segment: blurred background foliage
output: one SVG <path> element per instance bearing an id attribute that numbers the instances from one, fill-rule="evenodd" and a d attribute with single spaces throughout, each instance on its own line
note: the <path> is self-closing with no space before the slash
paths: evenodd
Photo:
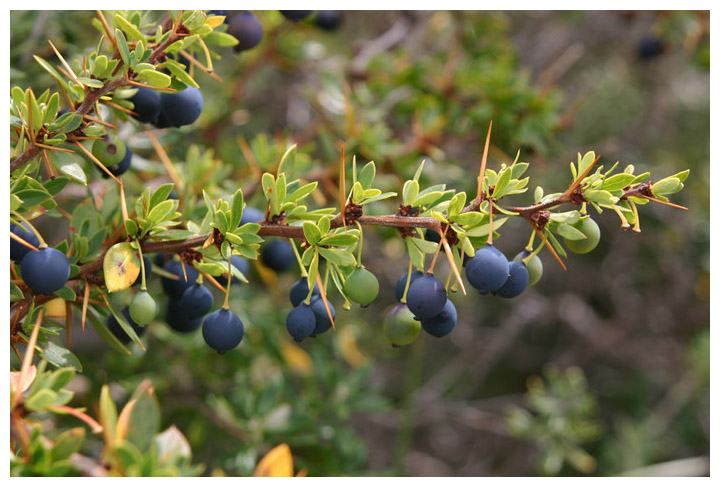
<path id="1" fill-rule="evenodd" d="M 376 161 L 379 187 L 394 192 L 425 158 L 424 183 L 440 183 L 472 193 L 487 126 L 493 120 L 490 167 L 512 162 L 518 149 L 534 185 L 561 192 L 570 179 L 568 165 L 577 152 L 596 151 L 607 165 L 619 159 L 659 178 L 690 167 L 686 190 L 672 200 L 691 209 L 687 212 L 651 204 L 641 208 L 642 233 L 623 232 L 614 214 L 598 218 L 603 238 L 594 253 L 569 256 L 567 273 L 544 251 L 545 273 L 540 283 L 512 301 L 485 296 L 454 297 L 460 319 L 455 332 L 440 341 L 424 333 L 412 346 L 393 350 L 380 331 L 383 313 L 394 301 L 392 288 L 408 265 L 398 233 L 388 228 L 368 230 L 364 264 L 378 276 L 384 291 L 369 309 L 338 310 L 337 332 L 295 345 L 282 326 L 290 305 L 287 294 L 296 277 L 252 270 L 249 284 L 235 286 L 231 306 L 246 324 L 246 339 L 238 349 L 221 357 L 205 345 L 199 332 L 181 337 L 159 320 L 147 326 L 146 349 L 125 357 L 107 348 L 93 332 L 74 325 L 72 350 L 85 366 L 69 385 L 75 393 L 74 405 L 96 410 L 102 384 L 109 384 L 113 399 L 121 405 L 144 379 L 150 379 L 162 408 L 162 428 L 175 424 L 185 435 L 206 475 L 250 475 L 263 454 L 279 443 L 289 444 L 297 467 L 312 475 L 615 475 L 623 473 L 701 475 L 709 473 L 709 12 L 344 12 L 341 29 L 325 33 L 309 21 L 292 24 L 275 11 L 257 12 L 266 34 L 258 48 L 238 55 L 228 48 L 214 65 L 223 82 L 195 73 L 205 98 L 205 112 L 192 128 L 167 132 L 160 139 L 181 172 L 194 184 L 189 193 L 212 187 L 216 196 L 243 188 L 251 205 L 261 205 L 262 194 L 256 196 L 258 170 L 271 170 L 290 141 L 299 143 L 299 166 L 307 179 L 320 180 L 328 205 L 335 199 L 340 144 L 361 162 Z M 97 41 L 89 11 L 15 11 L 11 13 L 10 84 L 40 91 L 56 87 L 31 56 L 53 57 L 47 38 L 69 59 L 93 50 Z M 168 179 L 143 129 L 129 122 L 118 131 L 134 152 L 133 170 L 123 178 L 130 195 Z M 524 221 L 506 223 L 497 245 L 508 257 L 524 249 L 530 230 Z M 40 230 L 52 243 L 67 237 L 67 222 L 39 219 Z M 95 196 L 113 193 L 111 184 L 97 177 L 89 187 Z M 394 200 L 365 209 L 372 213 L 395 213 Z M 64 191 L 69 207 L 80 203 L 87 193 Z M 71 419 L 55 419 L 58 431 L 78 424 Z M 160 296 L 160 284 L 153 278 L 148 289 Z M 90 434 L 83 449 L 100 448 Z"/>

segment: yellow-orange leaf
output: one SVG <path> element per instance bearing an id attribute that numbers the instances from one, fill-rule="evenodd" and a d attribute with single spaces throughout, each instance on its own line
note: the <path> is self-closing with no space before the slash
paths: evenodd
<path id="1" fill-rule="evenodd" d="M 294 472 L 293 461 L 290 449 L 287 444 L 282 444 L 275 447 L 262 458 L 258 464 L 253 475 L 257 477 L 294 477 Z"/>
<path id="2" fill-rule="evenodd" d="M 312 373 L 313 369 L 313 363 L 311 358 L 306 351 L 290 342 L 284 342 L 281 346 L 281 352 L 284 359 L 291 371 L 303 376 L 306 376 Z"/>
<path id="3" fill-rule="evenodd" d="M 103 266 L 106 286 L 109 292 L 115 292 L 129 288 L 136 280 L 140 272 L 140 262 L 136 251 L 129 242 L 122 242 L 114 245 L 108 250 L 105 256 Z"/>

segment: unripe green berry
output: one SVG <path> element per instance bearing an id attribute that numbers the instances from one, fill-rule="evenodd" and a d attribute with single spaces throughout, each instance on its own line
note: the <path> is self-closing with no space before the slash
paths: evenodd
<path id="1" fill-rule="evenodd" d="M 155 318 L 157 310 L 157 306 L 155 301 L 149 293 L 145 291 L 139 291 L 134 297 L 129 306 L 129 312 L 132 319 L 139 325 L 145 326 Z"/>
<path id="2" fill-rule="evenodd" d="M 347 297 L 354 302 L 364 306 L 375 300 L 379 291 L 379 282 L 373 273 L 364 268 L 356 268 L 347 278 L 344 285 L 344 291 Z"/>
<path id="3" fill-rule="evenodd" d="M 126 155 L 127 149 L 125 142 L 116 134 L 109 134 L 104 137 L 93 142 L 92 149 L 92 155 L 108 168 L 122 162 Z"/>
<path id="4" fill-rule="evenodd" d="M 599 242 L 601 234 L 600 229 L 596 222 L 589 217 L 588 217 L 573 225 L 587 237 L 582 240 L 571 240 L 565 239 L 565 243 L 568 249 L 575 253 L 582 254 L 588 253 L 596 248 Z"/>
<path id="5" fill-rule="evenodd" d="M 421 325 L 420 321 L 416 320 L 413 314 L 404 303 L 399 303 L 388 312 L 383 321 L 383 331 L 385 335 L 392 344 L 396 346 L 404 346 L 413 342 L 420 333 Z"/>
<path id="6" fill-rule="evenodd" d="M 543 266 L 542 262 L 536 254 L 526 265 L 528 271 L 529 277 L 528 287 L 532 286 L 538 282 L 542 276 L 543 272 Z M 529 256 L 531 252 L 526 251 L 522 251 L 513 258 L 514 262 L 521 262 L 525 258 Z"/>

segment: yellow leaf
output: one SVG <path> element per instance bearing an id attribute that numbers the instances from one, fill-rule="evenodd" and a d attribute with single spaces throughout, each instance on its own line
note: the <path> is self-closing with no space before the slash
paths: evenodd
<path id="1" fill-rule="evenodd" d="M 303 376 L 306 376 L 311 374 L 313 370 L 313 363 L 311 358 L 307 352 L 293 343 L 285 342 L 281 346 L 281 352 L 284 359 L 291 371 Z"/>
<path id="2" fill-rule="evenodd" d="M 115 292 L 129 288 L 136 280 L 140 272 L 140 261 L 136 251 L 129 242 L 124 242 L 113 245 L 107 252 L 104 259 L 103 267 L 106 286 L 109 292 Z"/>
<path id="3" fill-rule="evenodd" d="M 225 16 L 214 16 L 212 17 L 208 17 L 205 22 L 205 24 L 214 29 L 219 26 L 224 22 L 225 18 Z"/>
<path id="4" fill-rule="evenodd" d="M 367 357 L 358 350 L 356 341 L 350 326 L 345 326 L 340 329 L 338 335 L 340 349 L 344 359 L 353 367 L 358 367 L 366 363 Z"/>
<path id="5" fill-rule="evenodd" d="M 256 477 L 293 477 L 294 468 L 292 456 L 288 444 L 282 444 L 275 447 L 262 458 L 258 464 L 253 475 Z"/>
<path id="6" fill-rule="evenodd" d="M 45 310 L 45 315 L 51 317 L 55 317 L 64 318 L 66 314 L 65 300 L 61 298 L 56 298 L 51 300 L 44 304 Z"/>

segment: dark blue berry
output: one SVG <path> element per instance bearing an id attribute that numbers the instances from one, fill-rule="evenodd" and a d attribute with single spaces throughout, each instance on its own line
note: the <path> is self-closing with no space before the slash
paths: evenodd
<path id="1" fill-rule="evenodd" d="M 208 315 L 205 319 L 202 325 L 202 329 L 203 337 L 208 345 L 219 353 L 223 353 L 236 347 L 242 340 L 244 333 L 244 327 L 242 322 L 238 316 L 229 310 L 221 308 Z"/>
<path id="2" fill-rule="evenodd" d="M 407 295 L 407 306 L 417 319 L 421 320 L 438 315 L 443 309 L 447 300 L 447 292 L 442 282 L 431 274 L 424 274 L 416 279 L 409 287 Z"/>
<path id="3" fill-rule="evenodd" d="M 35 234 L 24 224 L 20 226 L 14 224 L 10 224 L 10 231 L 27 242 L 37 247 L 39 246 L 39 241 Z M 25 255 L 32 250 L 30 248 L 11 238 L 10 241 L 10 258 L 16 262 L 20 262 Z"/>
<path id="4" fill-rule="evenodd" d="M 160 267 L 164 268 L 166 261 L 166 254 L 164 253 L 157 253 L 154 258 L 153 260 L 154 264 Z"/>
<path id="5" fill-rule="evenodd" d="M 139 87 L 136 92 L 129 100 L 134 106 L 131 110 L 138 115 L 131 115 L 137 120 L 143 123 L 153 123 L 157 118 L 160 112 L 161 106 L 161 98 L 159 93 L 155 90 L 143 87 Z"/>
<path id="6" fill-rule="evenodd" d="M 440 314 L 439 315 L 421 320 L 421 326 L 426 332 L 436 337 L 442 337 L 450 333 L 454 328 L 457 322 L 457 313 L 454 304 L 448 299 Z"/>
<path id="7" fill-rule="evenodd" d="M 426 241 L 431 241 L 439 244 L 441 241 L 441 237 L 439 233 L 431 229 L 427 229 L 425 233 L 424 238 Z"/>
<path id="8" fill-rule="evenodd" d="M 316 15 L 314 19 L 317 26 L 325 30 L 334 30 L 340 27 L 342 23 L 342 15 L 340 11 L 332 10 L 319 10 Z"/>
<path id="9" fill-rule="evenodd" d="M 146 281 L 150 278 L 149 277 L 151 273 L 152 268 L 152 264 L 150 260 L 147 256 L 143 255 L 143 260 L 145 269 Z M 142 279 L 142 269 L 141 272 L 138 276 L 136 280 L 133 284 L 133 286 L 138 285 L 141 283 Z"/>
<path id="10" fill-rule="evenodd" d="M 527 288 L 529 281 L 529 274 L 527 268 L 523 263 L 514 261 L 509 263 L 509 275 L 505 283 L 494 293 L 505 298 L 512 298 L 520 295 Z"/>
<path id="11" fill-rule="evenodd" d="M 664 52 L 666 47 L 662 40 L 656 37 L 646 37 L 641 39 L 637 47 L 637 56 L 640 60 L 647 61 L 652 59 L 658 56 Z"/>
<path id="12" fill-rule="evenodd" d="M 240 223 L 240 227 L 241 226 L 247 223 L 258 223 L 262 222 L 265 218 L 265 212 L 260 210 L 256 208 L 247 206 L 243 211 Z"/>
<path id="13" fill-rule="evenodd" d="M 262 26 L 257 19 L 252 13 L 245 11 L 232 16 L 228 22 L 226 18 L 228 25 L 228 33 L 237 39 L 239 43 L 234 46 L 234 50 L 238 52 L 251 49 L 258 45 L 261 41 L 264 33 Z"/>
<path id="14" fill-rule="evenodd" d="M 476 251 L 474 256 L 466 263 L 466 275 L 470 284 L 482 293 L 493 292 L 500 288 L 508 278 L 509 272 L 509 263 L 503 253 L 493 246 L 488 245 Z"/>
<path id="15" fill-rule="evenodd" d="M 332 323 L 325 307 L 324 302 L 320 296 L 312 298 L 310 307 L 315 316 L 316 324 L 311 336 L 322 334 L 332 327 Z M 335 309 L 329 301 L 328 304 L 333 320 L 335 319 Z"/>
<path id="16" fill-rule="evenodd" d="M 107 167 L 110 173 L 117 177 L 123 174 L 131 167 L 132 155 L 133 155 L 129 147 L 127 147 L 125 156 L 121 162 L 113 166 Z M 107 179 L 110 177 L 106 173 L 98 168 L 101 172 L 103 177 Z"/>
<path id="17" fill-rule="evenodd" d="M 214 303 L 213 296 L 207 288 L 201 284 L 196 283 L 186 289 L 183 294 L 179 302 L 181 308 L 187 315 L 190 319 L 201 317 L 210 312 Z"/>
<path id="18" fill-rule="evenodd" d="M 231 255 L 231 261 L 232 265 L 236 268 L 246 277 L 247 277 L 250 268 L 249 265 L 249 261 L 246 259 L 236 255 Z M 227 274 L 222 274 L 224 275 L 217 276 L 216 279 L 221 285 L 226 286 L 227 284 Z M 242 281 L 236 277 L 233 276 L 232 280 L 232 284 L 240 284 Z M 227 265 L 227 261 L 223 261 L 225 262 L 225 266 Z"/>
<path id="19" fill-rule="evenodd" d="M 198 88 L 188 87 L 181 91 L 173 93 L 163 93 L 161 96 L 161 109 L 155 124 L 158 128 L 177 127 L 191 124 L 197 120 L 203 109 L 204 102 L 202 93 Z"/>
<path id="20" fill-rule="evenodd" d="M 281 10 L 280 12 L 285 18 L 294 22 L 299 22 L 307 17 L 312 14 L 312 10 L 305 11 L 299 10 Z"/>
<path id="21" fill-rule="evenodd" d="M 316 327 L 317 322 L 315 314 L 311 308 L 303 302 L 290 311 L 286 319 L 286 326 L 288 331 L 295 341 L 299 342 L 313 334 Z"/>
<path id="22" fill-rule="evenodd" d="M 192 318 L 185 313 L 178 301 L 171 300 L 169 302 L 165 320 L 169 327 L 175 331 L 182 333 L 189 333 L 194 331 L 201 327 L 203 322 L 203 316 Z"/>
<path id="23" fill-rule="evenodd" d="M 164 266 L 164 270 L 170 273 L 177 275 L 180 278 L 176 280 L 166 277 L 162 277 L 162 286 L 165 293 L 172 299 L 180 299 L 187 288 L 194 284 L 198 276 L 198 271 L 193 268 L 189 265 L 185 264 L 185 274 L 183 272 L 183 265 L 178 261 L 171 260 Z M 187 277 L 187 280 L 184 278 L 186 273 Z"/>
<path id="24" fill-rule="evenodd" d="M 113 314 L 111 314 L 107 319 L 106 323 L 109 330 L 120 342 L 126 345 L 130 343 L 131 339 L 122 327 Z M 122 312 L 123 316 L 138 336 L 142 336 L 145 331 L 145 327 L 139 325 L 132 320 L 128 306 Z"/>
<path id="25" fill-rule="evenodd" d="M 401 301 L 403 296 L 405 292 L 405 288 L 407 281 L 407 272 L 397 281 L 395 288 L 395 294 L 398 301 Z M 413 270 L 411 280 L 411 285 L 418 278 L 424 274 L 418 270 Z"/>
<path id="26" fill-rule="evenodd" d="M 294 307 L 298 306 L 301 302 L 305 300 L 309 292 L 307 277 L 303 277 L 295 282 L 291 288 L 289 297 L 291 302 Z M 319 290 L 315 285 L 312 292 L 312 296 L 319 296 Z"/>
<path id="27" fill-rule="evenodd" d="M 56 249 L 49 247 L 33 251 L 28 252 L 23 258 L 21 262 L 21 276 L 26 285 L 31 288 L 34 292 L 49 295 L 63 287 L 69 278 L 70 272 L 70 265 L 66 255 Z"/>
<path id="28" fill-rule="evenodd" d="M 284 240 L 280 239 L 278 240 L 274 240 L 264 245 L 261 251 L 261 257 L 263 265 L 277 272 L 285 272 L 291 270 L 296 264 L 296 259 L 291 244 Z"/>

